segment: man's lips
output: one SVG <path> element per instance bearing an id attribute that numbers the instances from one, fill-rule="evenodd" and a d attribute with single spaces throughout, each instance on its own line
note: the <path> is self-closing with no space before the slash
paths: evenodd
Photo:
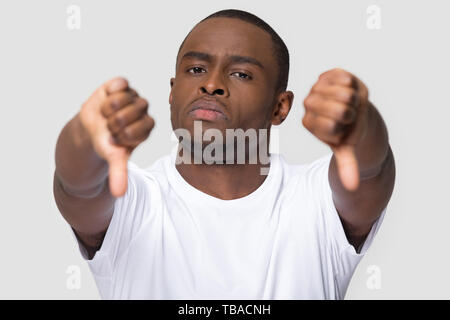
<path id="1" fill-rule="evenodd" d="M 223 120 L 228 119 L 224 111 L 222 106 L 212 101 L 202 100 L 195 102 L 189 111 L 189 115 L 197 119 L 202 120 L 207 120 L 211 121 L 218 120 Z"/>

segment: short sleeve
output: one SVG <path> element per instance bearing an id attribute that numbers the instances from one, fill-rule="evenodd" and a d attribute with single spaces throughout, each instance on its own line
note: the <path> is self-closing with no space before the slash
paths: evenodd
<path id="1" fill-rule="evenodd" d="M 369 233 L 365 240 L 359 253 L 358 253 L 353 245 L 349 243 L 342 224 L 332 198 L 332 192 L 328 177 L 329 165 L 333 154 L 330 154 L 317 160 L 310 165 L 310 170 L 314 177 L 317 194 L 316 201 L 318 201 L 320 209 L 320 221 L 319 228 L 321 228 L 324 234 L 324 239 L 329 257 L 332 265 L 338 297 L 342 299 L 345 293 L 352 276 L 358 264 L 372 244 L 386 213 L 386 206 L 382 211 L 380 215 L 373 224 Z"/>
<path id="2" fill-rule="evenodd" d="M 157 193 L 156 182 L 153 178 L 131 161 L 128 161 L 128 186 L 125 195 L 115 200 L 113 214 L 101 247 L 95 254 L 92 260 L 88 259 L 87 252 L 83 245 L 77 238 L 71 227 L 71 232 L 77 242 L 82 257 L 88 264 L 92 272 L 98 277 L 107 277 L 111 276 L 115 266 L 121 257 L 128 249 L 130 244 L 140 230 L 143 225 L 152 219 L 152 208 L 149 203 L 154 203 L 153 199 Z"/>

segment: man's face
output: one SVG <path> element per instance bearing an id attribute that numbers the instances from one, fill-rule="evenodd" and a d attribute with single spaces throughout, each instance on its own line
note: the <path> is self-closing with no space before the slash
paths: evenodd
<path id="1" fill-rule="evenodd" d="M 175 78 L 171 78 L 171 90 L 169 102 L 171 106 L 171 120 L 173 129 L 186 128 L 193 137 L 194 120 L 202 120 L 203 131 L 209 128 L 217 128 L 225 135 L 225 129 L 269 128 L 273 109 L 275 88 L 278 72 L 278 67 L 273 52 L 273 47 L 270 35 L 263 30 L 249 23 L 233 18 L 211 18 L 201 23 L 194 28 L 186 40 L 178 56 Z M 222 113 L 208 110 L 212 108 L 219 108 Z"/>

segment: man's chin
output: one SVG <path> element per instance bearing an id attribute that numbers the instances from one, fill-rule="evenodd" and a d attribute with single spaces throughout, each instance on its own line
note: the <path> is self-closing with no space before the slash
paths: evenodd
<path id="1" fill-rule="evenodd" d="M 195 120 L 190 120 L 192 121 L 188 121 L 184 127 L 187 131 L 188 130 L 191 135 L 191 136 L 198 135 L 201 133 L 201 136 L 215 134 L 214 132 L 215 130 L 219 130 L 222 134 L 224 137 L 227 129 L 232 129 L 227 126 L 227 124 L 222 121 L 217 121 Z M 207 132 L 210 131 L 210 133 Z"/>

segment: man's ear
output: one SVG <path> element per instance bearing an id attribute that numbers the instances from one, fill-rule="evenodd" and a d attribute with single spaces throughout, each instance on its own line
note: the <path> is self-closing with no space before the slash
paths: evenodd
<path id="1" fill-rule="evenodd" d="M 276 104 L 274 107 L 272 114 L 271 123 L 274 125 L 279 125 L 285 120 L 289 113 L 293 102 L 294 96 L 293 92 L 291 91 L 285 91 L 281 93 L 280 93 L 277 98 L 275 102 Z"/>
<path id="2" fill-rule="evenodd" d="M 169 100 L 169 104 L 172 104 L 172 98 L 173 100 L 172 93 L 172 89 L 174 84 L 175 78 L 172 77 L 170 80 L 171 92 L 170 90 Z"/>

